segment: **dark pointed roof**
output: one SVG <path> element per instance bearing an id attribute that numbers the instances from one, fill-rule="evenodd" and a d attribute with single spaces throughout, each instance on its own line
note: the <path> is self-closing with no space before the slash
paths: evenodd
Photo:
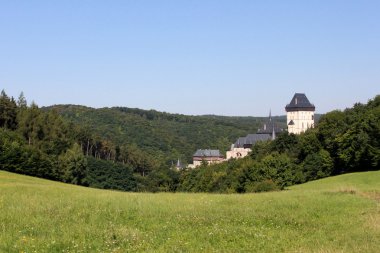
<path id="1" fill-rule="evenodd" d="M 287 112 L 292 111 L 300 111 L 298 110 L 307 111 L 315 111 L 315 107 L 314 105 L 310 103 L 308 99 L 304 93 L 295 93 L 291 101 L 285 108 Z"/>
<path id="2" fill-rule="evenodd" d="M 272 118 L 271 113 L 271 111 L 270 111 L 268 120 L 265 122 L 262 128 L 258 129 L 257 133 L 260 134 L 268 134 L 273 135 L 273 131 L 274 132 L 277 134 L 283 132 L 283 129 L 279 128 Z"/>
<path id="3" fill-rule="evenodd" d="M 288 125 L 295 125 L 294 121 L 292 120 L 291 119 Z"/>
<path id="4" fill-rule="evenodd" d="M 182 169 L 183 167 L 182 163 L 181 163 L 180 159 L 178 159 L 175 167 L 178 169 Z"/>

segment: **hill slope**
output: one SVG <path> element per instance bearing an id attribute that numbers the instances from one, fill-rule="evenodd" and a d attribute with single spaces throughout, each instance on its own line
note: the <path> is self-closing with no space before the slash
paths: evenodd
<path id="1" fill-rule="evenodd" d="M 162 158 L 166 163 L 180 158 L 186 162 L 191 162 L 191 158 L 196 149 L 204 148 L 220 149 L 222 152 L 228 150 L 231 144 L 235 142 L 238 137 L 245 136 L 250 133 L 255 133 L 267 119 L 266 117 L 231 117 L 207 115 L 208 116 L 189 116 L 177 114 L 172 114 L 150 110 L 151 111 L 121 107 L 95 109 L 83 106 L 67 105 L 56 105 L 44 109 L 54 109 L 66 118 L 75 123 L 89 128 L 102 138 L 106 138 L 118 145 L 126 145 L 135 144 L 140 148 L 156 158 Z M 286 128 L 286 116 L 274 117 L 279 127 Z"/>
<path id="2" fill-rule="evenodd" d="M 380 208 L 379 204 L 380 192 L 380 172 L 369 172 L 343 175 L 292 187 L 288 191 L 259 194 L 232 195 L 202 194 L 147 194 L 125 193 L 84 188 L 0 171 L 0 252 L 157 252 L 318 252 L 380 252 Z"/>

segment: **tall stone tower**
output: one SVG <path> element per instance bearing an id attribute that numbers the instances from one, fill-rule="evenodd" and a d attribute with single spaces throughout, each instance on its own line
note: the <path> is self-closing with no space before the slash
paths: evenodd
<path id="1" fill-rule="evenodd" d="M 293 97 L 290 103 L 286 105 L 285 109 L 287 113 L 287 117 L 288 133 L 299 134 L 306 131 L 309 127 L 310 128 L 314 127 L 314 118 L 315 106 L 310 103 L 308 99 L 304 93 L 296 93 Z"/>

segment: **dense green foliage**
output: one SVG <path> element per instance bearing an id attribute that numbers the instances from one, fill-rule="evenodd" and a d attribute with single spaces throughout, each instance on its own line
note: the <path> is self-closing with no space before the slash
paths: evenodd
<path id="1" fill-rule="evenodd" d="M 79 106 L 56 106 L 42 110 L 32 103 L 29 107 L 22 93 L 17 101 L 9 97 L 3 90 L 0 97 L 0 169 L 75 184 L 101 188 L 131 191 L 173 191 L 240 193 L 265 191 L 283 189 L 288 186 L 347 172 L 371 170 L 380 170 L 380 95 L 366 104 L 356 104 L 353 108 L 342 111 L 334 111 L 323 116 L 317 126 L 300 135 L 281 133 L 275 141 L 261 142 L 255 145 L 249 157 L 210 166 L 205 165 L 193 170 L 186 169 L 178 172 L 170 168 L 171 161 L 181 157 L 188 160 L 197 148 L 218 148 L 224 151 L 239 136 L 243 136 L 256 130 L 263 119 L 248 117 L 190 116 L 124 108 L 111 108 L 95 109 Z M 277 118 L 279 123 L 284 118 Z"/>
<path id="2" fill-rule="evenodd" d="M 89 156 L 88 161 L 88 168 L 85 179 L 85 183 L 93 187 L 105 189 L 113 189 L 125 191 L 135 191 L 137 186 L 133 174 L 133 170 L 119 163 L 112 163 L 102 160 L 98 160 Z"/>
<path id="3" fill-rule="evenodd" d="M 133 146 L 145 157 L 149 156 L 154 158 L 154 163 L 169 167 L 172 161 L 176 161 L 179 157 L 185 163 L 192 163 L 192 156 L 197 149 L 218 149 L 223 152 L 229 149 L 230 145 L 240 136 L 245 136 L 249 133 L 255 133 L 257 130 L 267 118 L 247 117 L 201 116 L 190 116 L 138 109 L 124 108 L 119 107 L 95 109 L 81 106 L 67 105 L 56 105 L 56 106 L 45 108 L 45 110 L 55 110 L 71 122 L 87 127 L 88 131 L 101 138 L 108 140 L 109 152 L 110 159 L 115 159 L 123 160 L 129 155 L 124 153 Z M 286 117 L 273 117 L 279 127 L 285 128 L 286 124 Z M 94 140 L 83 138 L 83 145 L 87 145 L 87 140 L 91 150 Z"/>
<path id="4" fill-rule="evenodd" d="M 103 188 L 107 188 L 123 190 L 136 190 L 136 184 L 131 165 L 137 173 L 141 169 L 148 169 L 149 166 L 153 167 L 143 155 L 132 148 L 128 150 L 129 158 L 125 160 L 123 164 L 117 161 L 104 158 L 109 150 L 106 140 L 99 139 L 94 157 L 88 152 L 82 141 L 85 136 L 91 139 L 95 139 L 92 134 L 83 128 L 64 119 L 54 110 L 46 111 L 39 109 L 37 105 L 33 103 L 28 107 L 25 97 L 21 94 L 17 102 L 13 98 L 9 98 L 3 90 L 0 97 L 0 169 L 23 174 L 51 179 L 74 184 Z M 133 155 L 134 151 L 137 155 Z"/>
<path id="5" fill-rule="evenodd" d="M 127 193 L 85 188 L 0 171 L 0 252 L 39 252 L 43 253 L 68 252 L 277 252 L 337 252 L 374 253 L 380 252 L 380 214 L 379 210 L 380 188 L 380 172 L 353 173 L 329 178 L 291 187 L 286 191 L 256 194 L 238 195 L 234 194 L 148 193 Z"/>

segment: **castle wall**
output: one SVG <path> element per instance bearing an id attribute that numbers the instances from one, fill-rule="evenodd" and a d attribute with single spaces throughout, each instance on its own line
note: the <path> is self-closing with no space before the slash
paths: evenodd
<path id="1" fill-rule="evenodd" d="M 295 134 L 299 134 L 306 131 L 307 129 L 315 127 L 314 126 L 314 111 L 289 111 L 291 112 L 287 112 L 287 116 L 288 132 L 291 133 Z M 294 121 L 294 125 L 289 125 L 290 121 Z"/>
<path id="2" fill-rule="evenodd" d="M 231 150 L 226 152 L 226 160 L 228 160 L 234 158 L 242 158 L 248 155 L 249 152 L 251 152 L 251 149 L 247 148 L 234 148 Z"/>

